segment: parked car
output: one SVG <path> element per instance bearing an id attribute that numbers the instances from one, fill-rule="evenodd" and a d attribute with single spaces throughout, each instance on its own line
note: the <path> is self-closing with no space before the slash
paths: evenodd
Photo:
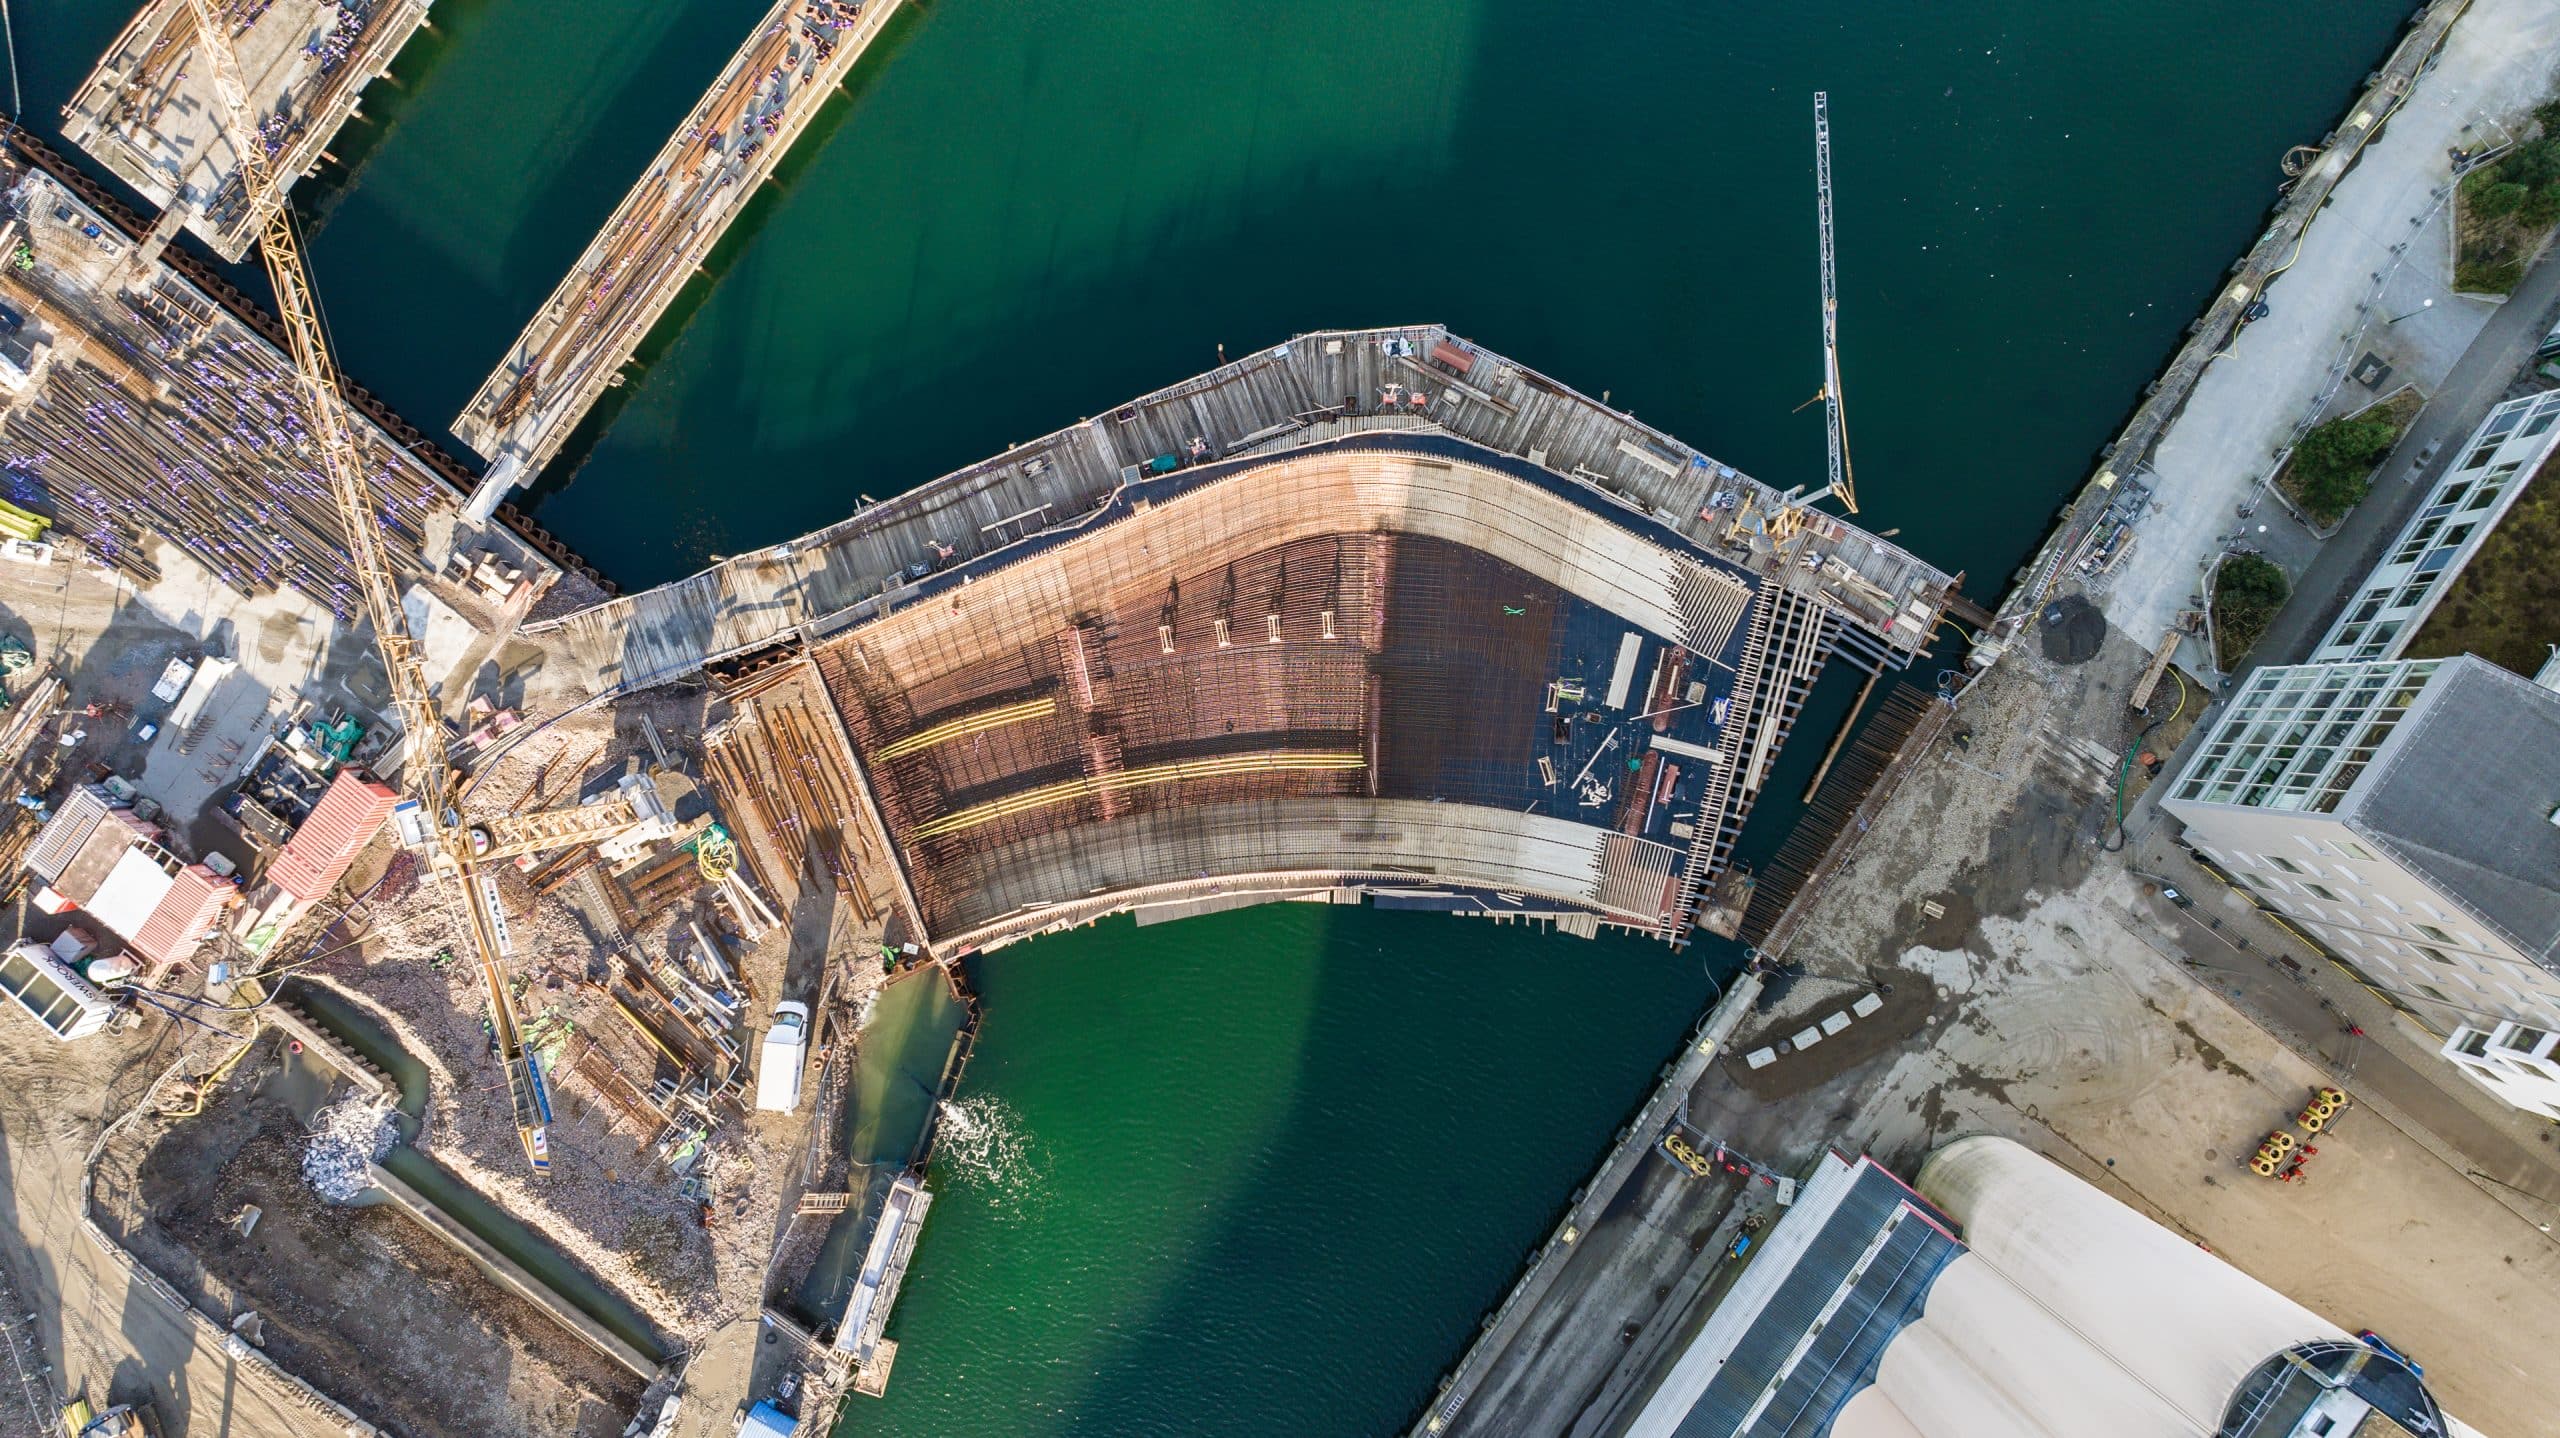
<path id="1" fill-rule="evenodd" d="M 765 1036 L 760 1051 L 756 1107 L 762 1110 L 778 1112 L 795 1111 L 800 1098 L 802 1071 L 807 1050 L 809 1011 L 807 1005 L 794 1001 L 778 1003 L 771 1026 Z"/>

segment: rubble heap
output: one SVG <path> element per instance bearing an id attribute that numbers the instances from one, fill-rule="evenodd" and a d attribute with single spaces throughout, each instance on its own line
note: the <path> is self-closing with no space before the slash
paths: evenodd
<path id="1" fill-rule="evenodd" d="M 362 1097 L 349 1097 L 316 1113 L 301 1166 L 302 1176 L 328 1203 L 347 1204 L 374 1185 L 367 1168 L 387 1155 L 398 1137 L 396 1109 Z"/>

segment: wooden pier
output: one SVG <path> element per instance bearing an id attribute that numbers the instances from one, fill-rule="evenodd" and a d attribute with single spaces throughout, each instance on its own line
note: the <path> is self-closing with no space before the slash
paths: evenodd
<path id="1" fill-rule="evenodd" d="M 456 419 L 454 434 L 491 463 L 467 514 L 476 523 L 511 489 L 529 481 L 550 461 L 604 391 L 618 382 L 626 363 L 721 237 L 883 28 L 902 0 L 777 0 Z"/>
<path id="2" fill-rule="evenodd" d="M 190 0 L 149 0 L 107 50 L 65 109 L 64 136 L 231 262 L 241 261 L 256 238 L 209 60 L 200 51 Z M 287 186 L 319 165 L 338 132 L 354 114 L 363 88 L 387 72 L 397 53 L 425 22 L 432 0 L 373 0 L 337 5 L 320 0 L 217 0 L 249 91 L 262 105 L 254 119 L 279 182 Z"/>

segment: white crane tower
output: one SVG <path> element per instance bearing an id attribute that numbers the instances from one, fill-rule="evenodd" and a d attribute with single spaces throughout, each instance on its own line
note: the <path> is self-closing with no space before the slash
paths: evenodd
<path id="1" fill-rule="evenodd" d="M 1828 487 L 1805 502 L 1809 503 L 1835 495 L 1849 514 L 1858 514 L 1846 435 L 1837 340 L 1838 296 L 1835 272 L 1835 252 L 1827 92 L 1815 92 L 1814 101 L 1822 319 L 1823 387 L 1819 397 L 1824 401 L 1828 449 Z"/>

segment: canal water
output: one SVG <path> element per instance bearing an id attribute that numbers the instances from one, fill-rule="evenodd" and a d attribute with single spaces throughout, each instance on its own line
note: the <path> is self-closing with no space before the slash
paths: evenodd
<path id="1" fill-rule="evenodd" d="M 793 1298 L 800 1320 L 824 1332 L 843 1312 L 852 1275 L 859 1269 L 877 1216 L 892 1184 L 913 1160 L 928 1131 L 945 1071 L 967 1017 L 967 1008 L 938 969 L 918 969 L 896 976 L 879 991 L 859 1036 L 852 1081 L 844 1112 L 845 1143 L 854 1164 L 845 1187 L 861 1197 L 829 1230 L 810 1271 Z"/>
<path id="2" fill-rule="evenodd" d="M 1784 486 L 1821 473 L 1817 330 L 1809 92 L 1827 87 L 1835 126 L 1843 354 L 1865 519 L 1996 596 L 2274 199 L 2282 150 L 2326 131 L 2409 13 L 2407 0 L 1994 0 L 1954 7 L 1853 0 L 1749 8 L 1671 0 L 1436 0 L 1385 6 L 1338 0 L 928 0 L 829 114 L 826 144 L 795 156 L 580 453 L 533 498 L 541 520 L 628 586 L 789 535 L 1234 354 L 1314 327 L 1439 320 Z M 1426 917 L 1288 906 L 1139 931 L 1125 921 L 991 955 L 973 969 L 988 1015 L 933 1211 L 891 1333 L 905 1344 L 887 1400 L 854 1407 L 845 1431 L 946 1435 L 1380 1432 L 1414 1411 L 1709 995 L 1699 961 L 1629 940 L 1589 943 Z M 430 431 L 448 421 L 763 8 L 748 0 L 447 0 L 342 151 L 356 169 L 317 188 L 314 264 L 349 372 Z M 125 0 L 12 0 L 28 122 L 41 130 L 125 16 Z M 1772 845 L 1844 693 L 1822 691 L 1748 844 Z"/>

